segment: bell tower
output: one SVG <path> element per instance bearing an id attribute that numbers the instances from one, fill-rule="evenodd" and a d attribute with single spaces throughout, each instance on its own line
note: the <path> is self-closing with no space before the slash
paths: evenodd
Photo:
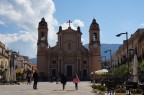
<path id="1" fill-rule="evenodd" d="M 91 64 L 90 68 L 91 72 L 101 69 L 101 65 L 100 52 L 100 33 L 99 24 L 97 23 L 95 19 L 94 18 L 90 26 L 89 31 L 89 48 L 90 56 Z"/>
<path id="2" fill-rule="evenodd" d="M 40 75 L 46 75 L 44 73 L 46 70 L 46 58 L 48 47 L 48 30 L 47 23 L 43 17 L 39 23 L 38 28 L 38 35 L 37 50 L 37 62 L 38 72 L 42 74 Z"/>

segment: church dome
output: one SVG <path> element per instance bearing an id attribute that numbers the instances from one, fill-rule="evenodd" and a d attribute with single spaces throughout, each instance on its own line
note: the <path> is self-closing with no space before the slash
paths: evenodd
<path id="1" fill-rule="evenodd" d="M 43 17 L 39 23 L 39 26 L 47 26 L 47 23 Z"/>
<path id="2" fill-rule="evenodd" d="M 96 19 L 93 19 L 93 20 L 90 26 L 90 29 L 94 29 L 99 30 L 99 25 L 96 21 Z"/>

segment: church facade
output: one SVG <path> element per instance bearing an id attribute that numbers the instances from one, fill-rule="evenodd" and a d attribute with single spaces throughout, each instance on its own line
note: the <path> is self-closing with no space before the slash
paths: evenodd
<path id="1" fill-rule="evenodd" d="M 57 44 L 53 47 L 49 47 L 48 38 L 48 27 L 47 23 L 44 18 L 42 18 L 38 26 L 38 32 L 37 51 L 37 66 L 40 77 L 46 79 L 51 76 L 55 76 L 54 77 L 60 74 L 65 74 L 69 80 L 70 79 L 75 75 L 73 74 L 77 73 L 81 79 L 89 79 L 91 72 L 101 69 L 100 49 L 100 32 L 99 25 L 94 18 L 89 29 L 89 41 L 88 48 L 85 48 L 82 43 L 81 41 L 81 37 L 82 35 L 81 30 L 79 26 L 78 25 L 77 30 L 72 29 L 70 26 L 70 20 L 69 23 L 69 27 L 65 30 L 64 31 L 60 25 L 58 32 L 57 33 L 58 39 Z"/>

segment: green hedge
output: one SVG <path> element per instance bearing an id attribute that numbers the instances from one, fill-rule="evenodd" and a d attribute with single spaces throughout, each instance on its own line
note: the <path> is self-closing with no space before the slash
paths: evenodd
<path id="1" fill-rule="evenodd" d="M 141 94 L 142 92 L 142 90 L 140 89 L 134 89 L 130 91 L 132 92 L 130 93 L 137 94 Z"/>
<path id="2" fill-rule="evenodd" d="M 124 88 L 118 88 L 114 91 L 117 93 L 126 93 L 126 89 Z"/>
<path id="3" fill-rule="evenodd" d="M 102 85 L 92 85 L 92 86 L 93 89 L 97 89 L 101 91 L 106 91 L 106 87 Z"/>

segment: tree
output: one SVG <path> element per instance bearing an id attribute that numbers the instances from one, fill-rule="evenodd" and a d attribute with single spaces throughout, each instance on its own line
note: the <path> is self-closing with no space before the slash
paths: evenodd
<path id="1" fill-rule="evenodd" d="M 141 82 L 144 81 L 144 63 L 143 62 L 139 65 L 138 69 L 139 67 L 138 71 L 139 69 L 138 74 L 139 72 L 139 79 Z"/>
<path id="2" fill-rule="evenodd" d="M 0 70 L 0 76 L 3 76 L 4 72 L 5 71 Z"/>

